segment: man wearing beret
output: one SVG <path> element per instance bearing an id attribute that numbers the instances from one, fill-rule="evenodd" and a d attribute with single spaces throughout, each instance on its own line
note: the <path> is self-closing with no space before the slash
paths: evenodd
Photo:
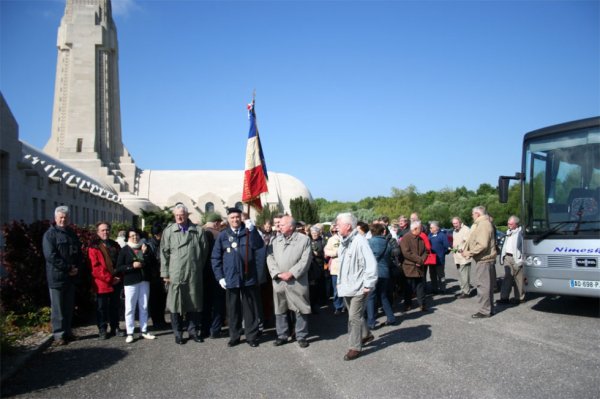
<path id="1" fill-rule="evenodd" d="M 258 283 L 256 261 L 256 251 L 265 245 L 256 229 L 249 230 L 241 220 L 241 210 L 234 208 L 227 208 L 227 217 L 229 226 L 220 233 L 216 240 L 212 253 L 212 266 L 215 278 L 222 288 L 226 290 L 226 305 L 230 339 L 227 346 L 232 347 L 239 344 L 242 330 L 242 318 L 244 322 L 244 331 L 247 343 L 252 347 L 258 347 L 258 332 L 259 328 L 258 307 L 259 302 L 258 291 Z"/>

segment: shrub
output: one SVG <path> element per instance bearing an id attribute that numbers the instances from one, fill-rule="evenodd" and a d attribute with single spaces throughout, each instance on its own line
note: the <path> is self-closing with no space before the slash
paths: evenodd
<path id="1" fill-rule="evenodd" d="M 22 222 L 14 222 L 3 226 L 4 247 L 1 253 L 2 261 L 2 272 L 0 280 L 0 311 L 4 314 L 14 313 L 16 318 L 30 313 L 38 313 L 44 308 L 50 306 L 50 302 L 46 277 L 45 261 L 42 248 L 42 241 L 43 235 L 50 226 L 49 221 L 39 221 L 28 225 Z M 80 273 L 79 283 L 76 290 L 74 318 L 74 322 L 88 321 L 94 310 L 94 301 L 90 269 L 87 263 L 87 249 L 91 240 L 94 236 L 94 232 L 71 225 L 82 243 L 82 250 L 86 261 Z M 35 320 L 34 316 L 28 316 L 28 320 Z"/>

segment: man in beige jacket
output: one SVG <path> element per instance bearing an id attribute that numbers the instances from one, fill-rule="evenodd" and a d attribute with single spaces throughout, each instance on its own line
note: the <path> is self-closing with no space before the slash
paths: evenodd
<path id="1" fill-rule="evenodd" d="M 460 292 L 455 296 L 459 299 L 465 299 L 470 297 L 470 280 L 471 262 L 466 260 L 460 252 L 464 248 L 470 233 L 470 228 L 464 225 L 460 217 L 456 216 L 452 218 L 453 232 L 453 243 L 452 247 L 453 259 L 459 274 L 459 278 Z"/>
<path id="2" fill-rule="evenodd" d="M 478 312 L 472 315 L 473 318 L 487 318 L 493 315 L 493 296 L 495 283 L 494 274 L 491 270 L 495 267 L 496 255 L 497 255 L 495 237 L 495 230 L 484 206 L 478 206 L 472 209 L 472 215 L 474 222 L 471 228 L 469 237 L 461 253 L 468 262 L 471 258 L 476 262 L 475 266 L 477 293 L 477 297 L 480 308 Z"/>

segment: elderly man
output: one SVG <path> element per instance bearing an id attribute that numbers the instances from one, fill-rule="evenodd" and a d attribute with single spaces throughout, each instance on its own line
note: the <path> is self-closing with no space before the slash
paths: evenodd
<path id="1" fill-rule="evenodd" d="M 500 262 L 504 267 L 505 273 L 502 285 L 500 298 L 496 303 L 503 304 L 508 304 L 511 289 L 514 288 L 514 303 L 517 304 L 525 300 L 524 283 L 523 261 L 522 250 L 522 233 L 519 224 L 519 218 L 513 214 L 507 221 L 508 228 L 501 251 Z"/>
<path id="2" fill-rule="evenodd" d="M 472 258 L 475 262 L 475 270 L 477 282 L 477 297 L 480 308 L 478 312 L 471 316 L 476 319 L 487 318 L 493 315 L 493 297 L 495 282 L 495 274 L 492 270 L 495 266 L 496 254 L 497 256 L 496 247 L 495 230 L 486 211 L 486 207 L 478 206 L 472 209 L 473 223 L 469 237 L 461 253 L 467 262 Z"/>
<path id="3" fill-rule="evenodd" d="M 105 222 L 99 222 L 96 226 L 97 238 L 91 241 L 88 251 L 88 256 L 90 263 L 93 280 L 93 286 L 96 293 L 97 317 L 97 323 L 99 331 L 99 339 L 103 340 L 108 338 L 111 335 L 122 336 L 126 335 L 123 331 L 119 329 L 119 317 L 120 295 L 122 288 L 122 281 L 115 273 L 118 255 L 121 248 L 119 244 L 109 238 L 111 228 L 109 223 Z M 110 334 L 106 331 L 109 324 L 111 328 Z"/>
<path id="4" fill-rule="evenodd" d="M 83 264 L 83 258 L 80 241 L 74 231 L 68 227 L 69 217 L 69 208 L 65 206 L 59 206 L 54 211 L 55 223 L 45 233 L 42 240 L 44 257 L 46 261 L 46 271 L 51 303 L 51 322 L 55 345 L 65 345 L 70 341 L 75 339 L 72 333 L 71 326 L 74 307 L 75 287 L 76 279 Z"/>
<path id="5" fill-rule="evenodd" d="M 173 210 L 175 223 L 171 223 L 164 229 L 160 245 L 161 259 L 161 276 L 168 286 L 167 301 L 167 307 L 171 313 L 171 321 L 176 343 L 180 345 L 186 342 L 182 338 L 184 314 L 187 321 L 189 338 L 199 343 L 203 341 L 200 330 L 200 319 L 203 306 L 203 270 L 209 258 L 208 245 L 204 230 L 188 219 L 188 210 L 183 204 L 178 203 Z"/>
<path id="6" fill-rule="evenodd" d="M 426 247 L 421 235 L 421 230 L 422 226 L 420 221 L 417 220 L 410 223 L 410 232 L 404 235 L 400 243 L 403 256 L 403 261 L 402 268 L 406 277 L 408 292 L 415 293 L 421 311 L 426 311 L 427 307 L 425 301 L 425 268 L 424 263 L 427 256 Z M 405 299 L 406 310 L 411 309 L 412 299 L 410 294 L 406 303 Z"/>
<path id="7" fill-rule="evenodd" d="M 244 331 L 247 342 L 251 347 L 258 347 L 259 318 L 258 314 L 259 300 L 256 255 L 257 251 L 265 245 L 256 228 L 249 230 L 241 220 L 241 211 L 236 208 L 227 208 L 228 227 L 220 233 L 215 243 L 211 258 L 213 271 L 216 279 L 222 288 L 226 290 L 226 302 L 230 339 L 227 346 L 232 347 L 239 344 L 242 330 L 242 317 L 244 322 Z"/>
<path id="8" fill-rule="evenodd" d="M 459 299 L 465 299 L 470 297 L 470 280 L 471 262 L 466 260 L 460 252 L 466 243 L 470 233 L 470 228 L 464 225 L 460 217 L 457 216 L 452 218 L 453 232 L 453 241 L 452 250 L 454 263 L 459 273 L 459 278 L 460 292 L 455 296 Z"/>
<path id="9" fill-rule="evenodd" d="M 281 217 L 278 225 L 280 234 L 275 237 L 268 249 L 267 261 L 268 269 L 273 281 L 273 291 L 277 338 L 274 342 L 275 347 L 287 343 L 289 333 L 288 326 L 287 311 L 295 311 L 295 333 L 298 344 L 302 349 L 310 346 L 307 340 L 308 332 L 307 316 L 311 311 L 309 296 L 309 287 L 308 272 L 312 258 L 310 238 L 296 231 L 296 222 L 290 215 Z"/>
<path id="10" fill-rule="evenodd" d="M 377 282 L 377 262 L 366 238 L 357 232 L 357 219 L 350 213 L 340 213 L 336 219 L 336 226 L 341 239 L 338 255 L 340 262 L 340 268 L 337 283 L 338 295 L 344 298 L 345 305 L 348 310 L 349 349 L 343 360 L 353 360 L 360 356 L 363 345 L 375 339 L 369 329 L 364 315 L 367 297 L 370 291 L 374 289 Z"/>

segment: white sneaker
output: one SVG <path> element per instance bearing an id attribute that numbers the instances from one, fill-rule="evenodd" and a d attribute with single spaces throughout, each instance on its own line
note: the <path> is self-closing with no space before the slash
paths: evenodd
<path id="1" fill-rule="evenodd" d="M 152 340 L 156 339 L 156 336 L 152 335 L 153 334 L 146 332 L 144 332 L 140 335 L 145 339 Z"/>
<path id="2" fill-rule="evenodd" d="M 126 343 L 131 343 L 135 340 L 134 339 L 133 335 L 127 335 L 126 339 Z"/>

